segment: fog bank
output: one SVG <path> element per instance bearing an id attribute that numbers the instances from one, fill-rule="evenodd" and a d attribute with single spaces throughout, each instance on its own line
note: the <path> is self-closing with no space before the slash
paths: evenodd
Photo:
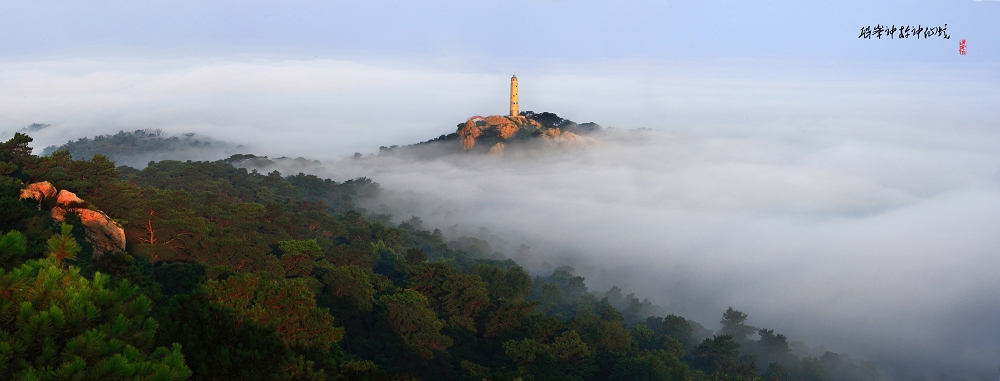
<path id="1" fill-rule="evenodd" d="M 419 162 L 403 156 L 341 161 L 328 167 L 330 175 L 373 177 L 387 190 L 374 209 L 395 214 L 401 220 L 417 214 L 430 226 L 445 228 L 457 224 L 457 233 L 476 234 L 481 226 L 510 243 L 503 249 L 512 257 L 519 244 L 531 245 L 534 256 L 525 261 L 529 267 L 572 265 L 587 278 L 592 291 L 604 292 L 613 284 L 653 300 L 671 312 L 714 326 L 728 305 L 749 313 L 752 324 L 767 327 L 813 345 L 873 358 L 900 371 L 920 372 L 959 368 L 977 375 L 993 374 L 1000 355 L 997 332 L 987 325 L 1000 316 L 993 292 L 1000 284 L 994 273 L 1000 241 L 994 230 L 1000 223 L 1000 186 L 995 175 L 1000 167 L 1000 152 L 945 144 L 934 147 L 854 141 L 802 142 L 743 138 L 709 138 L 652 131 L 614 130 L 599 135 L 600 143 L 582 150 L 550 153 L 533 158 L 453 156 Z"/>

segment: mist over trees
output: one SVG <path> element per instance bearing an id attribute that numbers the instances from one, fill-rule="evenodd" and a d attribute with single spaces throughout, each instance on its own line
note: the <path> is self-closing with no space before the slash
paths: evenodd
<path id="1" fill-rule="evenodd" d="M 56 151 L 47 156 L 31 155 L 30 136 L 17 134 L 0 148 L 0 379 L 317 380 L 880 380 L 875 364 L 831 352 L 818 357 L 796 355 L 784 334 L 748 324 L 748 315 L 731 307 L 721 314 L 722 329 L 715 332 L 616 287 L 603 293 L 588 289 L 586 280 L 566 265 L 534 276 L 512 260 L 499 257 L 471 236 L 447 240 L 441 230 L 428 228 L 415 216 L 394 227 L 390 217 L 359 208 L 358 201 L 379 192 L 379 185 L 367 177 L 341 182 L 304 174 L 290 175 L 234 167 L 232 163 L 267 159 L 245 154 L 218 161 L 159 161 L 140 169 L 118 166 L 99 152 L 85 160 L 75 160 L 72 152 Z M 122 224 L 127 243 L 125 250 L 96 254 L 79 218 L 70 214 L 62 224 L 53 219 L 51 202 L 21 199 L 25 186 L 43 181 L 76 194 L 92 209 L 103 211 Z"/>
<path id="2" fill-rule="evenodd" d="M 169 136 L 159 129 L 145 129 L 127 132 L 121 131 L 113 135 L 100 135 L 89 138 L 85 137 L 57 146 L 46 147 L 43 151 L 43 155 L 49 155 L 58 151 L 68 151 L 74 158 L 87 159 L 99 154 L 104 156 L 118 165 L 125 165 L 142 169 L 149 161 L 174 160 L 218 160 L 234 154 L 245 147 L 228 143 L 189 133 L 178 136 Z"/>

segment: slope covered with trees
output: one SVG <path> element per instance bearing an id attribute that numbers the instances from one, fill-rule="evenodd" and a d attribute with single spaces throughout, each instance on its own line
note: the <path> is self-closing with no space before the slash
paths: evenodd
<path id="1" fill-rule="evenodd" d="M 745 324 L 747 316 L 733 308 L 723 314 L 721 331 L 713 335 L 698 324 L 679 316 L 643 316 L 650 304 L 616 288 L 598 296 L 568 266 L 534 278 L 511 260 L 486 259 L 466 245 L 475 239 L 447 242 L 440 230 L 422 230 L 416 222 L 391 226 L 385 216 L 374 216 L 356 206 L 357 199 L 378 191 L 378 185 L 365 178 L 343 182 L 303 175 L 264 174 L 233 167 L 229 162 L 157 162 L 141 170 L 116 166 L 103 155 L 76 161 L 65 150 L 42 157 L 31 155 L 30 137 L 19 134 L 0 147 L 0 379 L 35 380 L 89 379 L 234 380 L 879 380 L 872 362 L 855 363 L 844 355 L 794 357 L 786 336 Z M 91 208 L 105 212 L 125 228 L 126 250 L 96 254 L 71 212 L 60 225 L 53 220 L 46 203 L 19 199 L 22 188 L 41 180 L 76 193 Z"/>
<path id="2" fill-rule="evenodd" d="M 118 164 L 141 168 L 151 161 L 171 160 L 216 160 L 235 153 L 245 147 L 228 143 L 189 133 L 178 136 L 168 136 L 158 129 L 122 131 L 112 135 L 101 135 L 90 138 L 85 137 L 57 146 L 46 147 L 43 151 L 45 155 L 64 150 L 70 152 L 74 158 L 89 159 L 95 155 L 102 155 Z"/>

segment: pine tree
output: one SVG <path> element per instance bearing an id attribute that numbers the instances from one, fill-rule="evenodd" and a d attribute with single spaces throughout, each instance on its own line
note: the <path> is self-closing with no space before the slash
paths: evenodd
<path id="1" fill-rule="evenodd" d="M 54 250 L 47 259 L 28 261 L 9 270 L 0 269 L 0 380 L 185 380 L 192 374 L 184 362 L 179 343 L 169 348 L 153 348 L 153 338 L 158 324 L 149 317 L 153 303 L 126 279 L 112 289 L 106 288 L 110 277 L 97 272 L 91 281 L 80 275 L 79 267 L 61 265 L 59 257 L 66 258 L 76 243 L 64 228 L 63 233 L 53 237 L 50 243 Z"/>
<path id="2" fill-rule="evenodd" d="M 52 236 L 47 242 L 50 257 L 55 259 L 57 264 L 61 265 L 63 261 L 76 259 L 76 254 L 81 251 L 81 247 L 71 234 L 73 226 L 65 223 L 61 224 L 61 233 Z"/>

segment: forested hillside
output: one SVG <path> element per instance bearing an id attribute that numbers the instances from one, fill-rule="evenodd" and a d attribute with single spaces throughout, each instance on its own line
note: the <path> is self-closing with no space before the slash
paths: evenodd
<path id="1" fill-rule="evenodd" d="M 100 154 L 119 165 L 126 165 L 139 168 L 144 167 L 149 161 L 174 160 L 217 160 L 236 153 L 245 147 L 189 133 L 178 136 L 167 136 L 157 129 L 145 129 L 147 130 L 121 131 L 113 135 L 101 135 L 90 138 L 85 137 L 57 146 L 49 146 L 44 149 L 43 154 L 50 155 L 54 152 L 64 150 L 69 152 L 77 159 L 89 159 L 95 155 Z"/>
<path id="2" fill-rule="evenodd" d="M 510 260 L 486 259 L 471 238 L 447 240 L 440 230 L 424 230 L 414 222 L 392 226 L 386 216 L 376 216 L 356 206 L 358 200 L 380 191 L 377 183 L 365 178 L 339 182 L 310 175 L 248 172 L 225 161 L 203 162 L 160 161 L 141 169 L 119 167 L 99 153 L 86 160 L 74 160 L 66 150 L 40 157 L 32 154 L 28 135 L 17 134 L 0 148 L 0 379 L 26 380 L 622 380 L 880 380 L 874 364 L 831 352 L 818 357 L 796 357 L 785 335 L 746 324 L 747 315 L 732 308 L 721 313 L 722 330 L 713 333 L 681 316 L 643 316 L 650 304 L 616 289 L 594 293 L 569 266 L 535 277 Z M 125 236 L 124 250 L 96 250 L 80 212 L 84 209 L 103 212 L 121 226 Z M 76 195 L 73 208 L 53 214 L 65 201 L 39 193 L 27 198 L 26 187 L 43 182 Z"/>

